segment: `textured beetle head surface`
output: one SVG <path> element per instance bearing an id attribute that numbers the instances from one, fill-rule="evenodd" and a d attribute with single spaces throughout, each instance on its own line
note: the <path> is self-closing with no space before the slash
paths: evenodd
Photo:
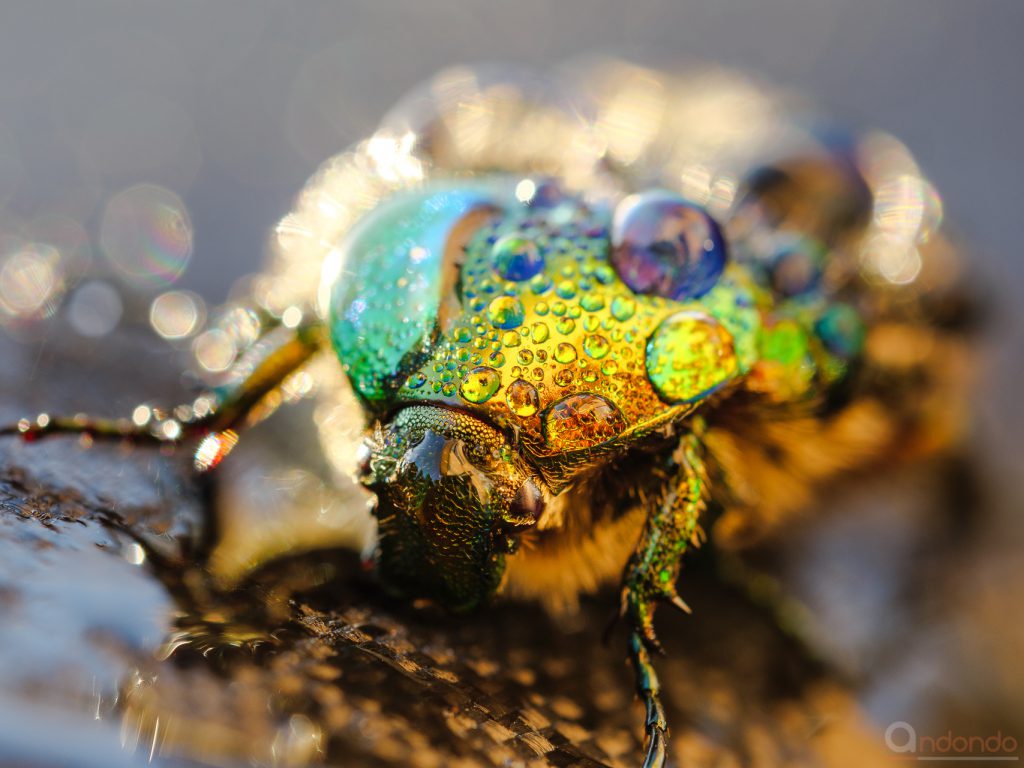
<path id="1" fill-rule="evenodd" d="M 470 610 L 490 598 L 498 588 L 505 570 L 505 556 L 516 548 L 519 534 L 535 525 L 543 505 L 539 482 L 526 464 L 498 431 L 476 418 L 452 409 L 429 406 L 412 406 L 401 410 L 369 441 L 362 481 L 376 494 L 379 537 L 374 565 L 386 589 L 406 599 L 427 598 L 455 611 Z"/>

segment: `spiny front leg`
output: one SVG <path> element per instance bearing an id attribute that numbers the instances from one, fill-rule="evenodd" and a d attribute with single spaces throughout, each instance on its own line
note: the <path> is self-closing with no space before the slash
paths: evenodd
<path id="1" fill-rule="evenodd" d="M 667 722 L 659 696 L 660 686 L 650 657 L 651 651 L 663 652 L 654 631 L 653 618 L 658 602 L 667 601 L 687 612 L 690 610 L 675 591 L 682 556 L 688 546 L 697 543 L 698 520 L 705 506 L 707 476 L 702 459 L 699 439 L 690 433 L 681 441 L 672 458 L 670 479 L 666 482 L 663 494 L 652 504 L 637 547 L 624 572 L 621 602 L 621 611 L 630 624 L 629 653 L 635 671 L 637 693 L 643 699 L 646 709 L 646 731 L 648 746 L 644 768 L 659 768 L 665 764 L 667 744 Z"/>
<path id="2" fill-rule="evenodd" d="M 219 386 L 202 394 L 191 403 L 168 410 L 139 406 L 132 418 L 114 419 L 90 417 L 83 414 L 68 418 L 42 414 L 34 420 L 24 419 L 12 425 L 0 425 L 0 436 L 17 435 L 28 441 L 54 435 L 84 435 L 96 439 L 123 440 L 131 442 L 175 445 L 190 438 L 205 437 L 196 452 L 195 467 L 200 471 L 211 469 L 230 451 L 237 439 L 233 429 L 254 424 L 271 412 L 282 399 L 272 397 L 287 379 L 324 346 L 325 330 L 316 319 L 286 325 L 279 317 L 263 317 L 263 330 L 260 336 L 238 359 Z"/>

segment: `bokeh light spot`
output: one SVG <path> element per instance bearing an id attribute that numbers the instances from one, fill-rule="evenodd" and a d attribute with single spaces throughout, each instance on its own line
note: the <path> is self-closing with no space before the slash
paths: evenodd
<path id="1" fill-rule="evenodd" d="M 60 267 L 60 254 L 55 248 L 41 243 L 23 243 L 5 256 L 0 263 L 0 311 L 18 320 L 32 320 L 52 315 L 63 290 L 63 282 Z"/>
<path id="2" fill-rule="evenodd" d="M 201 326 L 205 318 L 205 305 L 202 298 L 190 292 L 173 290 L 162 293 L 155 298 L 150 307 L 150 324 L 159 335 L 166 339 L 178 339 L 187 338 Z"/>
<path id="3" fill-rule="evenodd" d="M 185 270 L 192 254 L 193 238 L 192 224 L 182 200 L 170 190 L 156 185 L 142 184 L 124 189 L 109 200 L 101 222 L 100 241 L 103 252 L 123 277 L 138 287 L 166 286 L 175 282 Z"/>
<path id="4" fill-rule="evenodd" d="M 227 370 L 234 361 L 237 354 L 237 346 L 229 333 L 219 329 L 211 329 L 197 336 L 193 344 L 193 350 L 198 363 L 206 372 L 219 373 Z"/>
<path id="5" fill-rule="evenodd" d="M 107 335 L 117 327 L 123 312 L 123 305 L 119 292 L 107 282 L 94 280 L 83 284 L 75 290 L 68 305 L 68 319 L 75 331 L 84 336 L 95 338 Z"/>

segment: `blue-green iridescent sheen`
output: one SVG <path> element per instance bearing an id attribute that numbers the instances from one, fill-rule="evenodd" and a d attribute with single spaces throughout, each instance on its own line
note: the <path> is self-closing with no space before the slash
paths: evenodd
<path id="1" fill-rule="evenodd" d="M 342 244 L 342 265 L 331 291 L 329 322 L 332 343 L 357 393 L 369 404 L 382 404 L 429 351 L 441 307 L 444 276 L 445 249 L 455 226 L 471 211 L 490 204 L 490 198 L 483 191 L 464 188 L 436 189 L 395 194 L 361 219 Z"/>

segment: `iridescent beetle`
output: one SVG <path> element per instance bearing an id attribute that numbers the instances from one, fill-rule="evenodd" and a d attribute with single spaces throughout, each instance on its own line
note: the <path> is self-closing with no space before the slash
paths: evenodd
<path id="1" fill-rule="evenodd" d="M 638 693 L 646 704 L 647 766 L 665 764 L 667 725 L 650 653 L 658 648 L 652 617 L 662 601 L 689 610 L 676 590 L 682 556 L 714 521 L 716 536 L 740 538 L 787 524 L 830 479 L 903 456 L 941 449 L 956 437 L 962 339 L 938 328 L 950 305 L 949 246 L 938 231 L 939 201 L 902 146 L 887 137 L 837 138 L 805 115 L 796 118 L 783 97 L 721 73 L 676 82 L 636 68 L 602 66 L 573 85 L 592 99 L 585 110 L 558 109 L 511 86 L 457 70 L 432 82 L 430 115 L 411 124 L 405 115 L 422 111 L 422 94 L 369 141 L 326 165 L 279 228 L 275 256 L 249 308 L 264 330 L 217 387 L 187 408 L 137 424 L 82 419 L 22 421 L 14 430 L 28 437 L 67 431 L 174 442 L 201 435 L 196 467 L 214 467 L 235 443 L 234 428 L 266 411 L 287 378 L 316 357 L 323 390 L 360 409 L 363 437 L 359 451 L 333 450 L 329 425 L 323 434 L 328 453 L 350 457 L 359 481 L 374 494 L 377 528 L 372 560 L 383 588 L 465 612 L 499 594 L 540 598 L 556 609 L 571 605 L 577 594 L 618 578 Z"/>

